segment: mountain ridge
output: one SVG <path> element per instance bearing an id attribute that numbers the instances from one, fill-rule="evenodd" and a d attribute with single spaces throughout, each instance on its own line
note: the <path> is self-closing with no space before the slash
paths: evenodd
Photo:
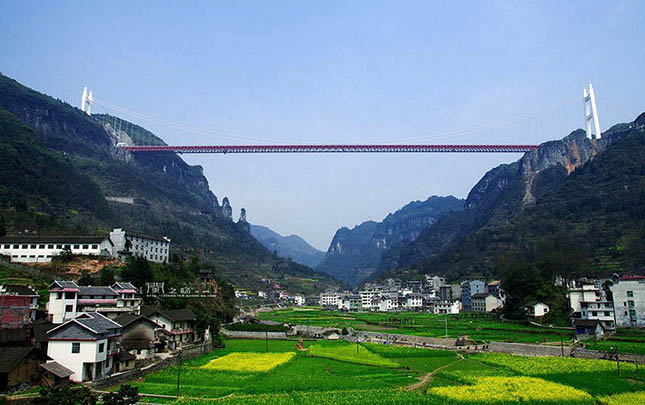
<path id="1" fill-rule="evenodd" d="M 293 234 L 289 235 L 282 235 L 265 226 L 253 224 L 250 224 L 250 233 L 268 249 L 273 252 L 274 250 L 279 257 L 291 259 L 296 262 L 307 266 L 313 268 L 319 265 L 325 253 L 311 246 L 308 242 L 298 235 Z"/>

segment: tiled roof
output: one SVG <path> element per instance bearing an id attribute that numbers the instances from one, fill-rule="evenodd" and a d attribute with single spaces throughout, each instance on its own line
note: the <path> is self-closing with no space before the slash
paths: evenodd
<path id="1" fill-rule="evenodd" d="M 43 319 L 32 322 L 32 327 L 34 338 L 37 343 L 41 343 L 46 341 L 48 336 L 47 337 L 47 332 L 55 327 L 56 325 L 46 320 Z"/>
<path id="2" fill-rule="evenodd" d="M 129 361 L 137 359 L 135 358 L 137 357 L 124 350 L 121 350 L 119 353 L 119 360 L 122 361 Z"/>
<path id="3" fill-rule="evenodd" d="M 81 339 L 92 338 L 96 338 L 100 335 L 107 334 L 121 328 L 122 326 L 97 312 L 87 312 L 52 329 L 47 332 L 50 338 Z"/>
<path id="4" fill-rule="evenodd" d="M 56 362 L 50 362 L 39 365 L 44 369 L 54 375 L 60 378 L 65 378 L 71 376 L 75 372 L 67 368 Z"/>
<path id="5" fill-rule="evenodd" d="M 77 289 L 79 288 L 77 284 L 72 281 L 58 280 L 57 280 L 50 284 L 49 289 L 51 289 L 55 287 L 65 289 L 65 288 L 72 289 Z"/>
<path id="6" fill-rule="evenodd" d="M 4 293 L 8 294 L 26 296 L 38 296 L 38 293 L 29 286 L 17 285 L 4 285 L 0 287 L 0 293 Z"/>
<path id="7" fill-rule="evenodd" d="M 156 307 L 152 306 L 141 306 L 140 314 L 146 317 L 150 317 L 156 313 L 160 314 L 172 321 L 185 321 L 196 320 L 195 315 L 190 311 L 185 309 L 169 310 L 162 310 Z"/>
<path id="8" fill-rule="evenodd" d="M 471 296 L 471 298 L 486 298 L 488 296 L 494 296 L 493 294 L 489 293 L 476 293 Z"/>
<path id="9" fill-rule="evenodd" d="M 129 282 L 115 282 L 111 287 L 115 290 L 137 290 L 137 289 L 134 285 Z"/>
<path id="10" fill-rule="evenodd" d="M 115 329 L 120 329 L 122 326 L 97 312 L 88 312 L 74 319 L 77 321 L 91 329 L 99 333 L 104 333 L 109 332 Z"/>
<path id="11" fill-rule="evenodd" d="M 111 287 L 101 286 L 80 286 L 79 296 L 91 295 L 92 296 L 96 295 L 105 296 L 117 296 L 118 294 Z"/>
<path id="12" fill-rule="evenodd" d="M 0 238 L 0 244 L 5 243 L 9 244 L 14 243 L 32 243 L 36 244 L 41 243 L 79 244 L 99 244 L 108 238 L 105 236 L 49 236 L 39 235 L 37 236 L 8 236 Z"/>
<path id="13" fill-rule="evenodd" d="M 40 352 L 40 350 L 34 347 L 0 347 L 0 373 L 8 373 L 26 357 L 34 351 L 37 351 L 41 356 L 44 359 L 46 356 Z"/>

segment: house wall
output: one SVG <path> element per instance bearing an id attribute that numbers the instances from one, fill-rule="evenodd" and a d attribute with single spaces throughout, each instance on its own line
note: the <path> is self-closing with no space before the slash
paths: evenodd
<path id="1" fill-rule="evenodd" d="M 619 282 L 610 287 L 613 297 L 613 301 L 616 317 L 616 325 L 619 327 L 645 327 L 645 280 L 620 280 Z M 630 298 L 628 292 L 632 293 Z"/>
<path id="2" fill-rule="evenodd" d="M 8 373 L 7 384 L 8 387 L 16 386 L 25 383 L 36 383 L 40 378 L 39 364 L 43 362 L 36 354 L 33 353 L 19 363 Z"/>
<path id="3" fill-rule="evenodd" d="M 50 294 L 47 310 L 49 315 L 50 321 L 55 324 L 61 324 L 67 320 L 75 318 L 77 314 L 77 293 L 73 293 L 75 298 L 66 298 L 66 292 L 51 291 Z M 72 305 L 72 312 L 67 312 L 66 309 L 67 305 Z M 57 298 L 60 293 L 61 298 Z"/>
<path id="4" fill-rule="evenodd" d="M 72 344 L 75 341 L 64 341 L 50 340 L 48 344 L 48 356 L 55 361 L 73 371 L 75 373 L 69 378 L 73 381 L 81 383 L 84 377 L 83 372 L 83 363 L 95 363 L 107 360 L 107 338 L 95 341 L 80 341 L 80 353 L 72 353 Z M 105 348 L 102 354 L 98 352 L 99 343 L 104 343 Z"/>

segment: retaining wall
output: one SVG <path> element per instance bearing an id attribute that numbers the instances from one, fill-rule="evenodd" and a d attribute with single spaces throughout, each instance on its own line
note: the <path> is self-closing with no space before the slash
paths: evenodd
<path id="1" fill-rule="evenodd" d="M 266 339 L 268 336 L 268 339 L 287 339 L 287 332 L 270 332 L 248 331 L 232 331 L 222 328 L 221 327 L 220 333 L 225 336 L 231 338 L 257 339 Z"/>
<path id="2" fill-rule="evenodd" d="M 526 356 L 562 356 L 564 350 L 564 356 L 570 356 L 572 348 L 565 346 L 563 350 L 561 346 L 555 346 L 539 345 L 518 343 L 496 342 L 490 342 L 488 346 L 488 350 L 496 352 L 515 354 Z"/>

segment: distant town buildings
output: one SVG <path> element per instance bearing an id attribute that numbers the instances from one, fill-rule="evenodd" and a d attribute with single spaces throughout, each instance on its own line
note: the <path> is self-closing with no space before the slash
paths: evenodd
<path id="1" fill-rule="evenodd" d="M 473 309 L 472 306 L 471 297 L 476 294 L 486 293 L 486 285 L 483 281 L 479 280 L 469 280 L 461 283 L 461 296 L 462 306 L 463 310 L 470 311 Z"/>

